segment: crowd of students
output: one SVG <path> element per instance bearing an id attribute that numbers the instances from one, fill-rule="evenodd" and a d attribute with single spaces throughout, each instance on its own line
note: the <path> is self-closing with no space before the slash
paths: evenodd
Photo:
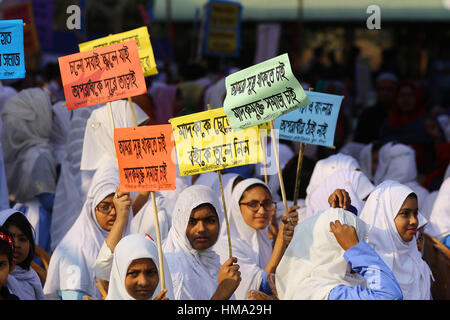
<path id="1" fill-rule="evenodd" d="M 155 191 L 159 229 L 156 227 L 154 209 L 149 192 L 119 192 L 120 183 L 113 140 L 112 122 L 116 128 L 135 126 L 127 100 L 112 101 L 113 122 L 105 104 L 68 111 L 61 99 L 62 88 L 56 81 L 31 87 L 0 86 L 1 137 L 0 182 L 0 299 L 127 300 L 325 299 L 335 300 L 356 299 L 432 299 L 433 272 L 423 257 L 421 234 L 426 233 L 450 248 L 450 153 L 448 108 L 433 114 L 423 107 L 420 92 L 415 82 L 398 80 L 393 73 L 381 73 L 376 79 L 377 103 L 357 113 L 355 130 L 348 130 L 345 107 L 339 117 L 334 150 L 310 145 L 305 147 L 298 199 L 293 199 L 299 145 L 288 141 L 278 141 L 288 207 L 285 213 L 278 173 L 265 176 L 261 163 L 222 170 L 221 182 L 216 172 L 184 177 L 177 175 L 175 191 Z M 170 118 L 223 106 L 226 93 L 224 77 L 237 69 L 199 74 L 190 68 L 176 81 L 165 71 L 149 83 L 148 93 L 132 99 L 138 125 L 166 124 Z M 35 255 L 36 246 L 50 254 L 50 261 L 44 278 L 34 270 L 39 267 L 47 268 Z M 342 95 L 343 83 L 329 81 L 322 91 Z M 163 261 L 158 260 L 157 229 L 161 236 Z M 268 161 L 274 163 L 273 142 L 268 139 Z M 305 90 L 316 85 L 301 81 Z"/>

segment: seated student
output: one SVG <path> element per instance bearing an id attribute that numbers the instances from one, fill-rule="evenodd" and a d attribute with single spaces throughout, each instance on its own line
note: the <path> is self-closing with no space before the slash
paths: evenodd
<path id="1" fill-rule="evenodd" d="M 267 275 L 274 272 L 277 265 L 281 258 L 286 247 L 282 235 L 284 220 L 281 225 L 273 247 L 269 237 L 268 230 L 269 224 L 276 210 L 276 205 L 267 185 L 259 179 L 251 178 L 239 182 L 235 187 L 227 207 L 232 253 L 239 261 L 240 269 L 243 276 L 240 284 L 235 293 L 237 299 L 242 300 L 246 299 L 248 290 L 258 290 L 272 296 L 268 282 Z M 220 238 L 214 249 L 219 253 L 222 262 L 229 258 L 229 252 L 226 226 L 222 225 Z M 288 209 L 292 219 L 297 219 L 296 205 Z"/>
<path id="2" fill-rule="evenodd" d="M 389 268 L 372 248 L 364 241 L 367 235 L 367 227 L 364 222 L 353 214 L 340 208 L 331 208 L 302 222 L 295 227 L 293 236 L 287 249 L 276 270 L 276 286 L 280 300 L 379 300 L 386 299 L 398 300 L 402 299 L 402 292 L 394 276 Z M 286 227 L 285 233 L 292 233 L 292 227 Z"/>
<path id="3" fill-rule="evenodd" d="M 15 265 L 14 270 L 8 278 L 7 286 L 11 292 L 20 298 L 20 300 L 44 300 L 45 298 L 43 291 L 42 284 L 38 275 L 31 267 L 31 263 L 35 255 L 35 242 L 33 234 L 33 228 L 22 212 L 12 209 L 0 211 L 0 225 L 7 229 L 14 239 L 15 246 L 14 255 L 14 261 Z"/>
<path id="4" fill-rule="evenodd" d="M 8 232 L 6 228 L 0 226 L 0 300 L 19 300 L 19 298 L 15 295 L 10 292 L 6 285 L 8 279 L 8 275 L 13 272 L 14 268 L 13 256 L 14 250 L 14 241 L 12 237 Z"/>
<path id="5" fill-rule="evenodd" d="M 161 290 L 161 285 L 157 247 L 153 240 L 147 235 L 137 234 L 132 234 L 126 236 L 119 241 L 114 250 L 111 274 L 109 282 L 108 294 L 105 300 L 168 300 L 168 297 L 173 296 L 173 290 L 167 263 L 164 262 L 164 269 L 166 289 Z"/>
<path id="6" fill-rule="evenodd" d="M 219 203 L 218 196 L 208 187 L 200 185 L 187 188 L 181 192 L 176 202 L 172 216 L 172 226 L 163 247 L 163 251 L 167 260 L 171 273 L 175 299 L 180 300 L 227 300 L 231 298 L 241 280 L 239 266 L 235 257 L 229 257 L 221 266 L 219 256 L 212 248 L 218 239 L 220 227 L 224 222 L 224 215 Z"/>
<path id="7" fill-rule="evenodd" d="M 370 195 L 359 217 L 369 225 L 368 236 L 368 243 L 377 252 L 392 271 L 400 286 L 405 300 L 429 300 L 431 296 L 430 290 L 432 273 L 418 249 L 415 237 L 417 230 L 420 225 L 421 215 L 418 210 L 418 199 L 412 189 L 395 181 L 387 180 L 380 184 Z"/>
<path id="8" fill-rule="evenodd" d="M 131 202 L 128 194 L 124 194 L 119 198 L 113 197 L 119 185 L 119 176 L 117 168 L 114 162 L 104 162 L 95 174 L 81 213 L 73 226 L 57 246 L 51 257 L 47 278 L 44 288 L 44 293 L 49 299 L 80 300 L 86 295 L 101 300 L 101 294 L 96 283 L 94 267 L 98 252 L 114 225 L 119 222 L 119 216 L 124 216 L 123 212 L 127 212 L 129 217 Z M 124 223 L 129 227 L 129 219 Z"/>

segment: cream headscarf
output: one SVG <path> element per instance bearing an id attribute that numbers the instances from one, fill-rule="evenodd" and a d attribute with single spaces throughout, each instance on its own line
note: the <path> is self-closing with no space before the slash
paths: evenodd
<path id="1" fill-rule="evenodd" d="M 233 190 L 230 202 L 227 205 L 227 209 L 232 249 L 232 255 L 238 259 L 237 263 L 240 267 L 241 277 L 241 281 L 235 292 L 236 299 L 241 300 L 246 299 L 246 294 L 248 290 L 258 290 L 261 284 L 263 272 L 269 261 L 272 254 L 272 245 L 268 235 L 268 227 L 260 230 L 257 230 L 248 225 L 243 219 L 240 207 L 239 202 L 244 192 L 250 187 L 256 184 L 264 186 L 268 190 L 268 186 L 261 180 L 253 178 L 249 178 L 238 183 Z M 220 254 L 221 263 L 224 263 L 229 257 L 229 251 L 226 225 L 222 224 L 220 237 L 214 248 Z"/>
<path id="2" fill-rule="evenodd" d="M 114 250 L 114 253 L 110 278 L 109 282 L 108 293 L 106 300 L 134 300 L 134 298 L 130 296 L 125 287 L 125 281 L 128 268 L 133 261 L 137 259 L 146 258 L 152 259 L 158 270 L 158 274 L 160 278 L 152 297 L 147 300 L 153 300 L 161 291 L 161 279 L 159 267 L 159 260 L 157 246 L 150 238 L 141 234 L 132 234 L 126 236 L 119 241 Z M 165 287 L 168 290 L 165 296 L 171 300 L 174 300 L 170 271 L 165 260 L 164 262 Z"/>
<path id="3" fill-rule="evenodd" d="M 41 192 L 54 193 L 56 188 L 56 164 L 49 141 L 52 124 L 52 108 L 48 94 L 40 88 L 30 88 L 21 91 L 6 102 L 1 114 L 3 124 L 2 143 L 8 187 L 11 199 L 15 201 L 24 202 L 32 199 Z"/>
<path id="4" fill-rule="evenodd" d="M 364 205 L 363 199 L 367 197 L 374 188 L 374 187 L 362 172 L 351 169 L 343 169 L 337 171 L 323 180 L 319 186 L 313 190 L 313 191 L 306 200 L 306 211 L 304 215 L 299 216 L 299 222 L 300 222 L 316 214 L 329 208 L 328 197 L 337 189 L 343 189 L 348 192 L 351 200 L 351 205 L 355 207 L 359 213 L 360 213 Z"/>
<path id="5" fill-rule="evenodd" d="M 88 120 L 86 125 L 81 162 L 81 170 L 96 170 L 99 166 L 101 159 L 100 155 L 108 157 L 115 160 L 116 156 L 115 148 L 113 138 L 113 128 L 106 103 L 105 105 L 93 111 Z M 114 121 L 114 128 L 134 127 L 134 123 L 128 101 L 124 100 L 111 101 L 111 105 Z M 148 116 L 137 104 L 133 103 L 137 125 L 148 119 Z"/>
<path id="6" fill-rule="evenodd" d="M 341 224 L 345 224 L 355 227 L 359 241 L 366 241 L 367 235 L 367 225 L 352 213 L 339 208 L 331 208 L 306 220 L 295 227 L 294 235 L 276 270 L 276 286 L 280 300 L 326 300 L 331 290 L 339 285 L 354 286 L 359 285 L 365 288 L 366 284 L 364 278 L 357 274 L 350 274 L 350 267 L 344 257 L 344 249 L 340 246 L 330 228 L 330 221 L 339 220 Z"/>
<path id="7" fill-rule="evenodd" d="M 218 273 L 221 266 L 219 256 L 211 248 L 201 251 L 195 250 L 191 245 L 186 235 L 186 230 L 192 210 L 202 204 L 208 203 L 212 205 L 215 209 L 219 219 L 219 224 L 222 225 L 224 217 L 217 195 L 208 187 L 200 185 L 195 185 L 187 188 L 182 191 L 177 199 L 172 217 L 172 225 L 167 238 L 163 245 L 163 249 L 171 272 L 175 299 L 180 300 L 209 300 L 216 291 L 218 284 Z"/>
<path id="8" fill-rule="evenodd" d="M 96 284 L 94 268 L 97 256 L 109 232 L 100 227 L 97 220 L 95 212 L 95 207 L 106 197 L 115 192 L 119 184 L 119 176 L 117 167 L 113 161 L 102 163 L 100 168 L 96 172 L 93 178 L 92 183 L 81 213 L 75 223 L 58 245 L 52 255 L 46 281 L 44 288 L 44 294 L 51 299 L 57 298 L 56 293 L 57 290 L 77 290 L 86 292 L 89 295 L 97 299 L 101 299 L 101 294 Z M 124 234 L 129 234 L 129 221 Z M 129 219 L 133 218 L 131 212 Z"/>
<path id="9" fill-rule="evenodd" d="M 427 300 L 431 298 L 430 293 L 430 280 L 432 276 L 431 271 L 418 250 L 415 238 L 409 242 L 404 242 L 398 232 L 394 220 L 408 195 L 414 192 L 412 189 L 395 181 L 387 180 L 376 187 L 369 197 L 359 217 L 369 225 L 368 240 L 369 245 L 377 252 L 386 264 L 392 271 L 402 290 L 404 300 Z M 419 213 L 419 223 L 423 219 Z"/>
<path id="10" fill-rule="evenodd" d="M 389 180 L 394 180 L 411 188 L 418 198 L 419 210 L 422 210 L 426 199 L 429 194 L 429 191 L 420 185 L 417 181 L 417 174 L 418 176 L 415 157 L 415 151 L 410 147 L 403 144 L 389 142 L 380 148 L 379 155 L 379 161 L 377 169 L 374 176 L 374 184 L 378 185 L 384 181 Z"/>

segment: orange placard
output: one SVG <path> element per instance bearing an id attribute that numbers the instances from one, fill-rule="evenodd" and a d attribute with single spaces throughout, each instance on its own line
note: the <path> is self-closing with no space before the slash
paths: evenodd
<path id="1" fill-rule="evenodd" d="M 120 191 L 143 191 L 174 190 L 176 187 L 176 173 L 175 152 L 174 148 L 175 144 L 172 134 L 172 126 L 169 124 L 159 125 L 123 128 L 118 128 L 114 129 L 114 140 L 117 157 L 120 176 Z"/>
<path id="2" fill-rule="evenodd" d="M 121 99 L 130 97 L 146 93 L 147 90 L 136 43 L 136 40 L 133 40 L 70 55 L 61 57 L 58 60 L 68 109 L 74 109 Z"/>

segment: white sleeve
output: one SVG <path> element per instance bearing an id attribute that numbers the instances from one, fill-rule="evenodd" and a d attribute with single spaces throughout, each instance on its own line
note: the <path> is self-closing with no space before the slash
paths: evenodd
<path id="1" fill-rule="evenodd" d="M 102 280 L 109 281 L 110 279 L 110 274 L 112 266 L 113 258 L 113 254 L 110 249 L 107 245 L 105 240 L 102 247 L 100 250 L 95 263 L 95 277 Z"/>

